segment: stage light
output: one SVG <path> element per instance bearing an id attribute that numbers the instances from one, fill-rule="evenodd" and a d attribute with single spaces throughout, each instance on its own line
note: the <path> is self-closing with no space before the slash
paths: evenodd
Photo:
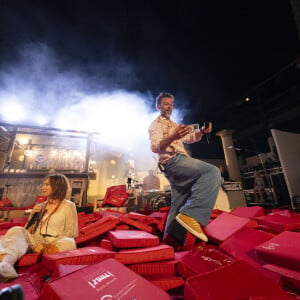
<path id="1" fill-rule="evenodd" d="M 28 138 L 23 137 L 19 139 L 18 139 L 21 144 L 23 145 L 28 144 L 29 140 Z"/>
<path id="2" fill-rule="evenodd" d="M 19 121 L 17 122 L 23 121 L 26 117 L 26 110 L 22 103 L 17 99 L 13 96 L 8 96 L 10 97 L 7 97 L 5 102 L 1 103 L 0 111 L 1 113 L 2 119 L 8 122 L 14 122 Z"/>

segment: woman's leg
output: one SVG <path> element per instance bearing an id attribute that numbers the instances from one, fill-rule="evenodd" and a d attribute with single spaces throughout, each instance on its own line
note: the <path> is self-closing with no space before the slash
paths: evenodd
<path id="1" fill-rule="evenodd" d="M 18 275 L 13 266 L 18 259 L 27 252 L 29 246 L 28 241 L 26 229 L 23 227 L 16 226 L 9 229 L 5 235 L 1 238 L 0 243 L 0 251 L 2 259 L 0 263 L 0 275 L 6 278 L 9 277 L 17 277 Z"/>

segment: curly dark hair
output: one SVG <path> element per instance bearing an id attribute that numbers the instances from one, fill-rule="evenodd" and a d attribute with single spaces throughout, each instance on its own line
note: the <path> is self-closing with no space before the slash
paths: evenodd
<path id="1" fill-rule="evenodd" d="M 50 174 L 52 175 L 48 175 L 44 180 L 49 179 L 49 182 L 52 189 L 52 193 L 51 197 L 54 199 L 64 200 L 71 189 L 70 184 L 68 179 L 65 175 L 61 174 Z"/>
<path id="2" fill-rule="evenodd" d="M 164 98 L 172 98 L 174 101 L 174 97 L 171 93 L 167 92 L 161 92 L 156 98 L 156 107 L 158 110 L 158 107 L 161 103 L 161 99 Z"/>

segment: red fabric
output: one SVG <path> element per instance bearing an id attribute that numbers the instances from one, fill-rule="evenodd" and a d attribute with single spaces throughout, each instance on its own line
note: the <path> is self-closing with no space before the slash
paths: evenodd
<path id="1" fill-rule="evenodd" d="M 229 213 L 223 212 L 225 213 L 220 214 L 217 218 L 213 220 L 208 224 L 204 230 L 210 240 L 216 242 L 216 243 L 220 243 L 224 241 L 231 236 L 240 230 L 244 228 L 249 226 L 253 227 L 253 222 L 249 219 L 236 216 Z"/>
<path id="2" fill-rule="evenodd" d="M 289 268 L 300 271 L 300 233 L 298 232 L 285 231 L 279 234 L 266 242 L 261 244 L 255 248 L 258 256 L 263 259 L 270 263 L 273 263 L 277 265 Z"/>
<path id="3" fill-rule="evenodd" d="M 182 277 L 176 276 L 170 276 L 152 275 L 154 276 L 149 276 L 145 277 L 146 279 L 156 286 L 166 291 L 169 290 L 182 286 L 186 283 L 185 282 Z"/>
<path id="4" fill-rule="evenodd" d="M 267 228 L 276 233 L 280 233 L 284 231 L 291 230 L 291 231 L 300 230 L 300 217 L 295 215 L 291 216 L 284 215 L 278 214 L 268 214 L 270 215 L 266 215 L 259 217 L 255 218 L 259 226 L 262 226 Z"/>
<path id="5" fill-rule="evenodd" d="M 107 300 L 112 299 L 136 299 L 151 300 L 155 299 L 164 300 L 169 300 L 170 296 L 166 292 L 152 284 L 141 276 L 135 273 L 114 259 L 107 259 L 105 261 L 88 266 L 57 279 L 47 283 L 42 290 L 40 300 L 62 300 L 103 299 Z"/>
<path id="6" fill-rule="evenodd" d="M 147 262 L 151 262 L 165 260 L 174 259 L 174 248 L 170 246 L 166 245 L 161 245 L 159 246 L 146 248 L 130 250 L 121 250 L 115 254 L 115 258 L 119 261 L 124 264 L 131 264 Z"/>
<path id="7" fill-rule="evenodd" d="M 134 248 L 147 247 L 158 246 L 159 244 L 159 240 L 158 236 L 152 234 L 144 231 L 134 230 L 120 230 L 116 231 L 109 231 L 108 236 L 108 237 L 112 242 L 114 247 L 119 248 Z"/>
<path id="8" fill-rule="evenodd" d="M 248 299 L 253 296 L 274 297 L 283 297 L 280 299 L 290 299 L 285 297 L 289 297 L 288 293 L 285 291 L 278 285 L 269 280 L 256 269 L 244 261 L 239 260 L 210 272 L 187 279 L 187 280 L 184 290 L 184 299 L 193 300 L 219 300 Z"/>
<path id="9" fill-rule="evenodd" d="M 24 255 L 16 262 L 17 267 L 21 267 L 26 266 L 33 265 L 41 261 L 42 258 L 42 254 L 40 253 L 29 253 Z"/>
<path id="10" fill-rule="evenodd" d="M 210 271 L 216 269 L 233 262 L 234 259 L 223 253 L 214 247 L 206 245 L 201 245 L 191 251 L 186 252 L 185 255 L 181 256 L 178 260 L 177 271 L 183 278 L 187 278 Z"/>
<path id="11" fill-rule="evenodd" d="M 263 216 L 264 214 L 264 208 L 260 206 L 253 206 L 251 207 L 238 207 L 231 211 L 231 215 L 232 214 L 236 216 L 247 218 L 251 219 L 256 217 Z"/>
<path id="12" fill-rule="evenodd" d="M 52 254 L 43 255 L 42 262 L 45 267 L 52 270 L 59 264 L 80 265 L 91 264 L 97 262 L 102 261 L 108 258 L 114 257 L 115 252 L 104 249 L 97 247 L 85 247 L 74 250 Z"/>

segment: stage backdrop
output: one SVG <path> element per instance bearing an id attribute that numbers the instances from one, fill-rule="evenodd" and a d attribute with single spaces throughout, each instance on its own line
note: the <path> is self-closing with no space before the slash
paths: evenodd
<path id="1" fill-rule="evenodd" d="M 281 131 L 275 129 L 271 129 L 271 131 L 277 150 L 280 161 L 287 186 L 290 198 L 291 200 L 295 196 L 300 194 L 300 134 Z"/>

